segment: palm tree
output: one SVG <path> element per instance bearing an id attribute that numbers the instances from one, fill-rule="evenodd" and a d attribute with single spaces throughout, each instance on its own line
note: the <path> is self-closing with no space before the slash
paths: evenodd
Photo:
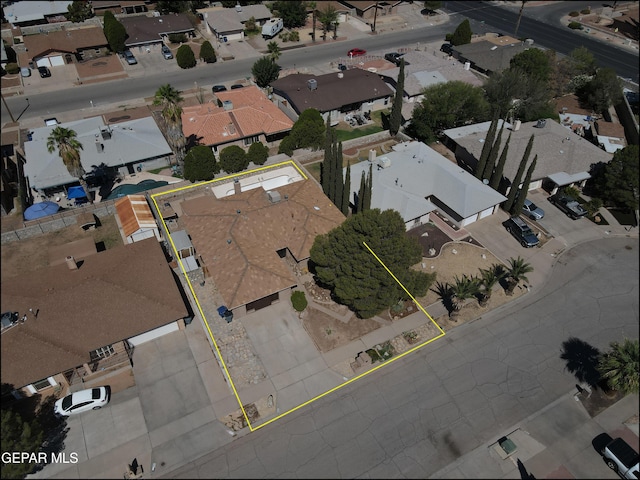
<path id="1" fill-rule="evenodd" d="M 316 11 L 317 3 L 314 1 L 308 1 L 307 3 L 307 7 L 312 10 L 312 31 L 311 38 L 312 36 L 312 41 L 315 42 L 316 19 L 316 15 L 317 9 Z"/>
<path id="2" fill-rule="evenodd" d="M 182 165 L 184 158 L 184 153 L 186 142 L 182 128 L 182 118 L 181 120 L 182 109 L 179 104 L 183 101 L 181 94 L 182 92 L 176 89 L 169 84 L 166 84 L 159 87 L 155 94 L 153 104 L 163 106 L 161 114 L 166 124 L 166 130 L 167 138 L 176 158 L 177 164 Z"/>
<path id="3" fill-rule="evenodd" d="M 598 365 L 598 369 L 602 377 L 607 383 L 610 388 L 627 394 L 639 392 L 640 374 L 640 363 L 639 344 L 638 340 L 631 340 L 626 337 L 622 343 L 614 342 L 610 343 L 611 351 L 604 354 L 601 358 Z"/>
<path id="4" fill-rule="evenodd" d="M 323 40 L 326 40 L 326 36 L 327 32 L 331 30 L 332 25 L 338 20 L 338 14 L 335 7 L 329 3 L 324 9 L 319 12 L 320 14 L 318 19 L 322 25 L 323 29 Z"/>
<path id="5" fill-rule="evenodd" d="M 451 316 L 455 321 L 455 318 L 464 305 L 464 303 L 467 299 L 472 298 L 477 295 L 480 289 L 480 283 L 477 277 L 470 277 L 465 274 L 461 278 L 455 275 L 454 280 L 454 284 L 450 287 L 453 310 Z"/>
<path id="6" fill-rule="evenodd" d="M 515 288 L 521 280 L 529 281 L 525 274 L 533 272 L 533 267 L 527 263 L 519 255 L 517 259 L 509 258 L 509 267 L 506 274 L 507 282 L 507 287 L 504 292 L 508 295 L 512 295 Z"/>
<path id="7" fill-rule="evenodd" d="M 272 61 L 274 62 L 278 60 L 280 58 L 281 54 L 281 50 L 277 42 L 276 41 L 272 41 L 267 44 L 269 55 Z"/>
<path id="8" fill-rule="evenodd" d="M 492 264 L 490 268 L 486 269 L 480 269 L 480 276 L 479 280 L 481 285 L 481 289 L 479 299 L 480 306 L 485 306 L 491 297 L 493 288 L 507 273 L 502 264 Z"/>
<path id="9" fill-rule="evenodd" d="M 80 152 L 83 148 L 82 144 L 77 139 L 77 134 L 74 130 L 58 126 L 51 131 L 47 141 L 47 148 L 50 154 L 57 149 L 60 157 L 71 176 L 77 178 L 84 191 L 89 202 L 92 203 L 92 197 L 84 177 L 87 173 L 81 163 Z"/>

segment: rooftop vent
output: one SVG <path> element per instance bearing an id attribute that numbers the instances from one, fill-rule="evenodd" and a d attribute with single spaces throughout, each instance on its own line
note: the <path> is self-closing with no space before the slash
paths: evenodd
<path id="1" fill-rule="evenodd" d="M 267 191 L 267 195 L 270 202 L 272 203 L 276 203 L 280 202 L 281 198 L 280 194 L 278 191 L 274 190 L 272 191 Z"/>
<path id="2" fill-rule="evenodd" d="M 309 79 L 307 82 L 307 83 L 309 90 L 313 91 L 317 89 L 317 80 L 315 79 Z"/>
<path id="3" fill-rule="evenodd" d="M 539 119 L 536 124 L 536 128 L 544 128 L 546 125 L 546 119 Z"/>
<path id="4" fill-rule="evenodd" d="M 222 102 L 223 104 L 223 108 L 225 111 L 232 110 L 233 108 L 233 104 L 231 100 L 226 100 Z"/>
<path id="5" fill-rule="evenodd" d="M 100 142 L 100 139 L 98 135 L 96 135 L 95 142 L 97 150 L 98 153 L 102 153 L 104 150 L 104 144 Z"/>
<path id="6" fill-rule="evenodd" d="M 110 128 L 107 125 L 107 128 L 103 129 L 101 129 L 101 133 L 103 140 L 106 140 L 111 139 L 111 135 L 112 136 Z"/>
<path id="7" fill-rule="evenodd" d="M 237 12 L 241 12 L 242 11 L 242 7 L 239 2 L 238 2 L 235 7 L 235 9 Z"/>
<path id="8" fill-rule="evenodd" d="M 78 266 L 73 256 L 68 256 L 65 258 L 67 266 L 71 270 L 77 270 L 78 268 Z"/>
<path id="9" fill-rule="evenodd" d="M 378 160 L 378 166 L 382 168 L 389 168 L 391 165 L 391 160 L 387 157 L 379 157 Z"/>

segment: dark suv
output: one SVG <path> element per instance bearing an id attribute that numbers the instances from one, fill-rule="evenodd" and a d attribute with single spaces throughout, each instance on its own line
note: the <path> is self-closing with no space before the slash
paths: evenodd
<path id="1" fill-rule="evenodd" d="M 510 217 L 504 224 L 506 230 L 510 233 L 520 242 L 523 247 L 527 248 L 536 246 L 539 244 L 539 240 L 528 225 L 519 217 Z"/>
<path id="2" fill-rule="evenodd" d="M 403 55 L 397 52 L 391 52 L 393 53 L 389 53 L 385 54 L 384 58 L 388 61 L 395 64 L 397 66 L 399 66 Z M 404 65 L 407 65 L 406 61 Z"/>

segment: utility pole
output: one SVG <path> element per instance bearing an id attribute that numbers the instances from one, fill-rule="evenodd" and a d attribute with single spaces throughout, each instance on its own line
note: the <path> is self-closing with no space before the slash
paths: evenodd
<path id="1" fill-rule="evenodd" d="M 11 111 L 8 106 L 4 97 L 4 95 L 0 94 L 3 103 L 12 121 L 12 123 L 15 123 L 16 121 Z"/>
<path id="2" fill-rule="evenodd" d="M 376 24 L 378 7 L 378 1 L 375 2 L 374 11 L 374 22 L 372 28 L 372 32 L 375 32 L 376 28 Z"/>

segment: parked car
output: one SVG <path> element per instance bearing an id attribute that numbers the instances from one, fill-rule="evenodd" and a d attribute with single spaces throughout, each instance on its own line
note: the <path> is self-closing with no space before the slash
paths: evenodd
<path id="1" fill-rule="evenodd" d="M 441 45 L 440 50 L 442 52 L 447 53 L 450 57 L 453 53 L 453 49 L 451 44 L 449 43 L 445 43 Z"/>
<path id="2" fill-rule="evenodd" d="M 30 77 L 31 75 L 31 69 L 27 67 L 21 67 L 20 72 L 21 76 L 24 77 Z"/>
<path id="3" fill-rule="evenodd" d="M 227 87 L 223 85 L 214 85 L 212 88 L 213 93 L 225 91 L 227 90 Z"/>
<path id="4" fill-rule="evenodd" d="M 511 217 L 504 223 L 506 230 L 510 233 L 520 242 L 523 247 L 528 248 L 536 246 L 539 244 L 539 240 L 528 225 L 520 217 Z"/>
<path id="5" fill-rule="evenodd" d="M 240 84 L 234 84 L 230 86 L 230 89 L 239 89 L 244 87 L 244 85 Z"/>
<path id="6" fill-rule="evenodd" d="M 525 199 L 522 209 L 522 213 L 534 220 L 539 220 L 544 218 L 544 211 L 534 203 L 529 200 L 530 199 Z"/>
<path id="7" fill-rule="evenodd" d="M 557 193 L 548 198 L 550 202 L 555 205 L 562 211 L 571 218 L 575 220 L 583 217 L 587 215 L 587 212 L 578 201 L 568 196 L 561 193 Z"/>
<path id="8" fill-rule="evenodd" d="M 162 52 L 164 59 L 172 59 L 173 57 L 173 55 L 171 50 L 168 46 L 164 45 L 162 45 Z"/>
<path id="9" fill-rule="evenodd" d="M 640 478 L 639 473 L 639 466 L 640 456 L 632 447 L 621 438 L 616 438 L 607 444 L 601 452 L 608 467 L 615 471 L 623 478 L 636 480 Z"/>
<path id="10" fill-rule="evenodd" d="M 38 69 L 41 78 L 44 78 L 51 77 L 51 73 L 48 67 L 44 66 L 39 66 Z"/>
<path id="11" fill-rule="evenodd" d="M 91 410 L 96 410 L 101 408 L 109 403 L 111 395 L 111 390 L 110 386 L 103 386 L 94 388 L 82 390 L 68 395 L 56 401 L 54 405 L 54 415 L 61 417 L 77 414 Z"/>
<path id="12" fill-rule="evenodd" d="M 366 50 L 361 49 L 357 48 L 355 48 L 348 51 L 348 55 L 351 57 L 362 56 L 366 54 Z"/>
<path id="13" fill-rule="evenodd" d="M 10 327 L 14 325 L 18 322 L 19 317 L 19 313 L 17 312 L 12 312 L 8 311 L 1 314 L 1 328 L 4 329 Z"/>
<path id="14" fill-rule="evenodd" d="M 129 50 L 125 50 L 124 53 L 124 57 L 127 62 L 129 65 L 133 65 L 137 64 L 137 61 L 135 57 L 131 51 Z"/>
<path id="15" fill-rule="evenodd" d="M 401 54 L 397 52 L 393 52 L 385 54 L 384 58 L 388 61 L 395 64 L 396 66 L 400 65 L 403 54 Z M 405 65 L 407 64 L 405 61 Z"/>

